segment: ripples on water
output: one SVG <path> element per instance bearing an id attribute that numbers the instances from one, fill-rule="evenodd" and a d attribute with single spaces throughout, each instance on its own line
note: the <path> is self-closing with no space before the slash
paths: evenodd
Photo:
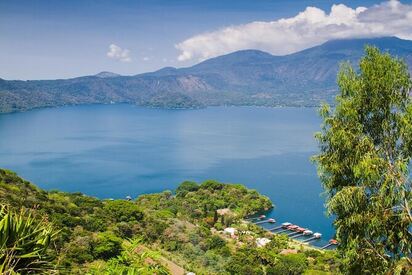
<path id="1" fill-rule="evenodd" d="M 0 115 L 0 166 L 14 170 L 27 179 L 46 189 L 58 189 L 66 191 L 79 191 L 102 198 L 122 198 L 128 195 L 136 196 L 142 193 L 173 189 L 184 180 L 202 181 L 206 179 L 214 179 L 225 182 L 242 183 L 270 197 L 277 206 L 271 214 L 280 222 L 289 221 L 322 233 L 328 238 L 333 234 L 330 222 L 324 215 L 323 200 L 320 196 L 321 188 L 314 165 L 308 159 L 318 150 L 313 136 L 314 132 L 319 131 L 320 120 L 315 109 L 309 108 L 214 107 L 198 110 L 164 110 L 145 108 L 128 105 L 90 105 L 39 110 L 22 113 Z"/>

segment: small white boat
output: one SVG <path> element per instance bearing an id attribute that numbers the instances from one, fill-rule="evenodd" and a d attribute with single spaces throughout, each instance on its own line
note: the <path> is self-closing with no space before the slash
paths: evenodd
<path id="1" fill-rule="evenodd" d="M 318 239 L 321 238 L 322 234 L 320 233 L 315 233 L 313 234 L 314 238 Z"/>

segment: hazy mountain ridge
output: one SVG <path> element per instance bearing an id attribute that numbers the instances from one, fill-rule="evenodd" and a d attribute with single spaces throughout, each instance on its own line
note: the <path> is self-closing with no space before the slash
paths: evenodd
<path id="1" fill-rule="evenodd" d="M 276 106 L 282 105 L 295 106 L 317 106 L 321 100 L 331 101 L 336 93 L 336 76 L 340 62 L 346 60 L 355 64 L 363 54 L 364 44 L 371 44 L 400 57 L 412 68 L 412 41 L 399 39 L 394 37 L 379 38 L 336 40 L 292 54 L 283 56 L 276 56 L 257 50 L 244 50 L 213 58 L 187 68 L 178 68 L 167 67 L 157 71 L 131 76 L 122 76 L 109 72 L 102 72 L 96 75 L 67 79 L 29 81 L 7 80 L 0 79 L 0 112 L 8 112 L 25 110 L 42 107 L 94 103 L 109 103 L 118 102 L 169 108 L 187 108 L 214 105 L 253 105 Z"/>
<path id="2" fill-rule="evenodd" d="M 94 76 L 102 78 L 108 78 L 121 76 L 122 75 L 111 72 L 105 71 L 103 71 L 95 75 Z"/>

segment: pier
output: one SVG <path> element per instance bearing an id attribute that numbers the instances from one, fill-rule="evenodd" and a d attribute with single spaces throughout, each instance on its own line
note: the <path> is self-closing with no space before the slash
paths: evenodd
<path id="1" fill-rule="evenodd" d="M 294 228 L 291 230 L 295 232 L 293 232 L 288 234 L 288 236 L 300 235 L 301 234 L 303 235 L 305 231 L 309 231 L 306 229 L 301 227 L 298 227 Z"/>
<path id="2" fill-rule="evenodd" d="M 288 222 L 283 222 L 281 226 L 279 226 L 269 229 L 269 231 L 273 231 L 283 228 L 287 228 L 287 226 L 292 225 L 292 224 Z M 277 233 L 279 233 L 278 231 Z"/>
<path id="3" fill-rule="evenodd" d="M 306 239 L 299 239 L 299 241 L 308 244 L 314 241 L 319 240 L 322 236 L 322 234 L 317 232 L 315 233 L 309 229 L 298 226 L 289 222 L 285 222 L 280 225 L 269 229 L 266 228 L 264 229 L 274 234 L 286 233 L 287 236 L 292 239 L 297 238 L 306 237 Z M 259 225 L 266 223 L 273 223 L 277 222 L 273 218 L 265 219 L 267 217 L 264 215 L 260 215 L 262 216 L 251 218 L 245 220 L 254 224 Z M 329 247 L 338 245 L 337 240 L 331 239 L 328 244 L 318 248 L 325 249 Z"/>
<path id="4" fill-rule="evenodd" d="M 322 247 L 321 248 L 321 249 L 325 249 L 329 247 L 334 245 L 338 245 L 339 244 L 337 240 L 333 239 L 330 239 L 328 244 Z"/>
<path id="5" fill-rule="evenodd" d="M 257 217 L 253 217 L 245 219 L 245 221 L 251 222 L 254 223 L 254 221 L 258 220 L 262 220 L 266 218 L 266 217 L 265 215 L 261 215 Z M 271 220 L 273 220 L 272 218 Z"/>
<path id="6" fill-rule="evenodd" d="M 322 234 L 320 233 L 315 233 L 314 232 L 313 237 L 309 238 L 310 239 L 303 240 L 303 242 L 308 243 L 321 238 Z"/>
<path id="7" fill-rule="evenodd" d="M 272 218 L 269 219 L 256 222 L 253 223 L 257 225 L 259 224 L 270 223 L 275 223 L 276 221 Z"/>
<path id="8" fill-rule="evenodd" d="M 304 233 L 302 232 L 293 232 L 286 235 L 289 237 L 296 237 L 296 235 L 300 235 Z"/>
<path id="9" fill-rule="evenodd" d="M 275 231 L 282 228 L 282 226 L 278 226 L 273 228 L 267 229 L 270 231 Z"/>

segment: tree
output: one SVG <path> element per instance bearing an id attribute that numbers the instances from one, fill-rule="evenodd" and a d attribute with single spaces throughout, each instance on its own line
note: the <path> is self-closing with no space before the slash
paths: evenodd
<path id="1" fill-rule="evenodd" d="M 197 183 L 189 181 L 184 181 L 184 182 L 180 184 L 176 190 L 176 191 L 177 196 L 183 197 L 189 192 L 193 192 L 198 190 L 199 189 L 199 185 Z"/>
<path id="2" fill-rule="evenodd" d="M 267 274 L 271 274 L 294 275 L 303 274 L 303 273 L 307 268 L 307 262 L 306 258 L 304 254 L 290 254 L 288 255 L 283 255 L 279 256 L 279 260 L 273 267 L 269 268 Z"/>
<path id="3" fill-rule="evenodd" d="M 171 273 L 161 264 L 161 256 L 156 252 L 144 248 L 141 239 L 136 238 L 124 242 L 121 254 L 116 257 L 109 259 L 104 265 L 90 268 L 89 274 L 98 274 L 119 275 L 117 274 L 126 275 L 150 275 L 154 274 L 163 275 L 167 275 Z"/>
<path id="4" fill-rule="evenodd" d="M 104 206 L 104 209 L 107 213 L 110 218 L 117 222 L 134 222 L 139 221 L 143 219 L 143 213 L 138 206 L 134 202 L 123 200 L 116 200 L 112 201 L 107 201 Z"/>
<path id="5" fill-rule="evenodd" d="M 397 269 L 406 262 L 412 267 L 411 253 L 412 239 L 411 227 L 412 223 L 411 207 L 411 182 L 409 178 L 412 153 L 412 107 L 410 95 L 412 85 L 408 70 L 404 62 L 385 53 L 381 53 L 376 47 L 366 47 L 366 54 L 360 61 L 358 73 L 348 64 L 343 64 L 338 76 L 340 92 L 336 99 L 336 106 L 334 111 L 327 105 L 322 106 L 320 112 L 323 119 L 322 131 L 316 135 L 320 145 L 320 154 L 314 157 L 318 165 L 319 174 L 327 196 L 326 206 L 329 213 L 334 216 L 337 237 L 340 243 L 339 250 L 344 260 L 344 272 L 354 274 L 378 274 Z"/>
<path id="6" fill-rule="evenodd" d="M 122 239 L 116 236 L 113 232 L 109 231 L 105 232 L 99 233 L 97 235 L 96 242 L 94 245 L 93 252 L 96 258 L 100 258 L 106 260 L 110 258 L 115 257 L 120 254 L 120 253 L 122 249 L 121 244 L 122 246 Z"/>
<path id="7" fill-rule="evenodd" d="M 229 259 L 225 266 L 225 270 L 230 274 L 255 275 L 261 275 L 265 274 L 264 270 L 265 266 L 261 262 L 258 256 L 255 248 L 249 247 L 245 247 L 236 251 Z"/>
<path id="8" fill-rule="evenodd" d="M 206 240 L 206 246 L 208 250 L 213 249 L 218 249 L 223 247 L 226 246 L 226 242 L 220 237 L 216 235 L 212 235 L 211 237 Z"/>

